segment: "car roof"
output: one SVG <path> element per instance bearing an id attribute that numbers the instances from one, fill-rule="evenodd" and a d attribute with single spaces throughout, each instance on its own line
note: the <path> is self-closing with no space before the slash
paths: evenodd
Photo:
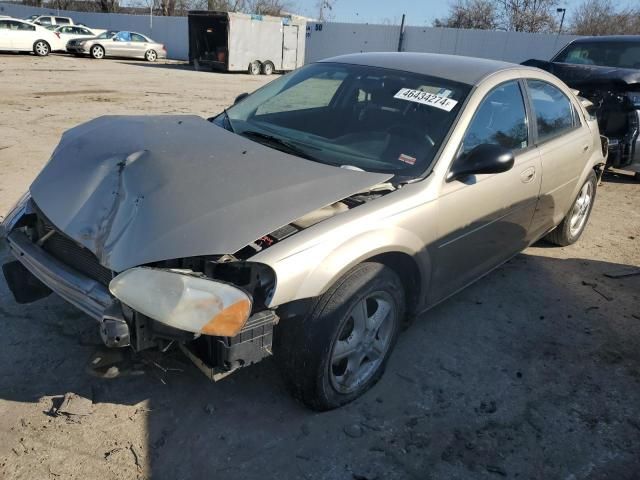
<path id="1" fill-rule="evenodd" d="M 360 53 L 343 55 L 321 60 L 321 62 L 330 62 L 361 65 L 393 69 L 438 77 L 471 85 L 477 85 L 486 77 L 496 72 L 512 69 L 528 69 L 528 67 L 502 61 L 454 55 L 410 52 L 373 52 L 371 53 Z"/>
<path id="2" fill-rule="evenodd" d="M 588 42 L 590 43 L 594 42 L 598 43 L 615 42 L 625 41 L 627 42 L 640 43 L 640 35 L 612 35 L 610 36 L 598 36 L 582 37 L 575 40 L 571 43 L 577 43 Z"/>

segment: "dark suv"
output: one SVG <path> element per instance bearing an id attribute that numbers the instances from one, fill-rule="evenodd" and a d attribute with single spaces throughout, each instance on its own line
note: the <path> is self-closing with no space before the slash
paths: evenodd
<path id="1" fill-rule="evenodd" d="M 609 157 L 606 165 L 634 172 L 636 179 L 640 179 L 640 36 L 618 36 L 584 37 L 571 42 L 553 57 L 551 61 L 529 60 L 523 64 L 541 68 L 554 74 L 574 89 L 579 91 L 578 95 L 586 99 L 593 104 L 587 110 L 597 118 L 600 130 L 609 140 Z"/>

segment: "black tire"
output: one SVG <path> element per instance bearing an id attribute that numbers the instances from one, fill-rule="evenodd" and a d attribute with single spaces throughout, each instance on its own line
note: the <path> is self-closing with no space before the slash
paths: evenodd
<path id="1" fill-rule="evenodd" d="M 90 54 L 92 58 L 97 59 L 103 59 L 105 56 L 105 52 L 104 48 L 100 45 L 92 45 L 90 49 Z"/>
<path id="2" fill-rule="evenodd" d="M 588 222 L 595 199 L 597 186 L 597 177 L 594 171 L 591 171 L 573 203 L 567 214 L 560 224 L 545 237 L 546 240 L 558 246 L 567 246 L 573 244 L 580 238 L 584 231 Z M 590 183 L 592 195 L 586 211 L 586 217 L 577 230 L 572 230 L 571 222 L 575 209 L 579 207 L 577 204 L 583 190 Z"/>
<path id="3" fill-rule="evenodd" d="M 47 56 L 50 54 L 51 50 L 49 43 L 44 40 L 37 40 L 33 45 L 33 51 L 36 56 L 40 56 L 42 57 Z"/>
<path id="4" fill-rule="evenodd" d="M 273 63 L 269 61 L 262 63 L 262 74 L 267 75 L 272 75 L 274 72 L 275 68 Z"/>
<path id="5" fill-rule="evenodd" d="M 251 62 L 248 67 L 248 73 L 251 75 L 258 75 L 261 73 L 262 67 L 261 63 L 258 60 Z"/>
<path id="6" fill-rule="evenodd" d="M 145 53 L 145 60 L 149 62 L 155 62 L 157 59 L 157 52 L 154 50 L 151 49 L 146 52 Z"/>
<path id="7" fill-rule="evenodd" d="M 305 318 L 294 318 L 283 321 L 278 325 L 275 335 L 275 355 L 293 395 L 312 409 L 322 411 L 335 408 L 355 400 L 375 384 L 382 375 L 397 338 L 405 313 L 405 294 L 401 280 L 393 270 L 383 264 L 366 262 L 358 265 L 348 272 L 317 300 Z M 342 392 L 337 389 L 335 383 L 335 365 L 331 362 L 334 347 L 338 341 L 346 341 L 339 336 L 344 334 L 347 323 L 354 322 L 351 313 L 356 305 L 373 295 L 384 294 L 392 308 L 378 328 L 386 328 L 386 342 L 384 351 L 361 383 L 354 386 L 354 391 Z M 379 331 L 374 334 L 374 342 L 378 340 Z M 366 365 L 366 356 L 360 365 Z"/>
<path id="8" fill-rule="evenodd" d="M 636 172 L 634 175 L 634 179 L 639 182 L 640 182 L 640 172 Z"/>

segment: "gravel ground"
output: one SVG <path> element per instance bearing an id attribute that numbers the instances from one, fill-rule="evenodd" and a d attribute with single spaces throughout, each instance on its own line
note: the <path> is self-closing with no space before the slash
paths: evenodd
<path id="1" fill-rule="evenodd" d="M 383 379 L 363 398 L 339 410 L 320 414 L 310 412 L 289 397 L 273 362 L 266 361 L 217 384 L 210 383 L 179 354 L 158 358 L 149 355 L 135 361 L 121 378 L 106 380 L 89 375 L 88 367 L 100 344 L 92 321 L 54 296 L 24 307 L 15 304 L 2 279 L 0 285 L 0 478 L 78 479 L 185 478 L 263 479 L 274 478 L 343 479 L 515 478 L 522 479 L 638 479 L 640 465 L 640 275 L 614 279 L 603 275 L 640 264 L 640 185 L 627 176 L 609 174 L 601 186 L 590 223 L 580 243 L 563 249 L 540 243 L 419 319 L 402 335 Z M 237 94 L 262 86 L 266 78 L 194 72 L 182 65 L 100 61 L 57 56 L 41 59 L 26 55 L 2 55 L 0 61 L 0 212 L 4 213 L 33 180 L 66 129 L 101 114 L 187 113 L 208 116 L 229 104 Z"/>

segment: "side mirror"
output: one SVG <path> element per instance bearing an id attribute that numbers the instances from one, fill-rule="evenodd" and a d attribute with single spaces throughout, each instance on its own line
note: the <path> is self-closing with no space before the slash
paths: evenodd
<path id="1" fill-rule="evenodd" d="M 234 101 L 234 105 L 238 103 L 244 99 L 249 96 L 249 93 L 245 93 L 247 92 L 243 93 L 242 93 L 236 97 Z"/>
<path id="2" fill-rule="evenodd" d="M 453 164 L 447 176 L 447 181 L 451 181 L 471 175 L 478 174 L 483 174 L 500 173 L 510 170 L 514 164 L 514 156 L 511 150 L 499 145 L 491 144 L 482 144 L 477 146 L 465 155 L 458 158 Z"/>

